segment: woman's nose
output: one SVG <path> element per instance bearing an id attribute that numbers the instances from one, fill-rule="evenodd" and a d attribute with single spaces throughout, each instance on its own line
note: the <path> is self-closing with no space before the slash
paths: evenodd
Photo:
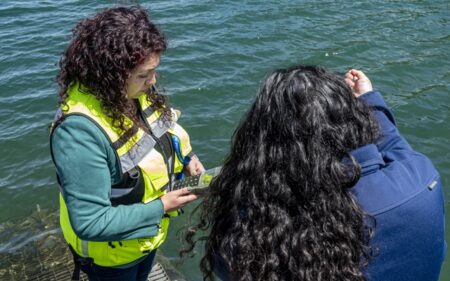
<path id="1" fill-rule="evenodd" d="M 156 82 L 156 78 L 154 74 L 152 77 L 152 78 L 146 80 L 145 83 L 147 86 L 154 85 Z"/>

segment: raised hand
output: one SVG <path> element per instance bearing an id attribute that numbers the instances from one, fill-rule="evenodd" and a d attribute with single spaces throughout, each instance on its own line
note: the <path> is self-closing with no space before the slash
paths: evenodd
<path id="1" fill-rule="evenodd" d="M 355 69 L 351 69 L 346 73 L 345 77 L 345 81 L 350 88 L 352 89 L 353 93 L 356 97 L 358 97 L 364 94 L 373 90 L 372 84 L 368 77 L 361 71 Z"/>

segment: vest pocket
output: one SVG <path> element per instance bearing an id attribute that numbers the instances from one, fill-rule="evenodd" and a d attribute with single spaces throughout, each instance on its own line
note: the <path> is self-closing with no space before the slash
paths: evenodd
<path id="1" fill-rule="evenodd" d="M 112 186 L 111 192 L 111 196 L 110 200 L 113 206 L 116 206 L 120 204 L 127 205 L 136 203 L 141 202 L 143 197 L 145 193 L 145 186 L 144 179 L 139 167 L 135 167 L 124 176 L 124 179 L 119 184 Z"/>

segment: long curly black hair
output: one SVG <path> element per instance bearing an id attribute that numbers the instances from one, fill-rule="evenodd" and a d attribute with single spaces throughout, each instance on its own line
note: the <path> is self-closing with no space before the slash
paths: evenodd
<path id="1" fill-rule="evenodd" d="M 145 10 L 139 6 L 131 7 L 121 7 L 109 8 L 98 13 L 92 17 L 83 20 L 77 24 L 73 31 L 72 37 L 59 62 L 60 69 L 57 79 L 60 89 L 58 94 L 60 106 L 65 104 L 68 97 L 67 91 L 72 82 L 79 82 L 100 100 L 104 113 L 113 120 L 113 126 L 123 131 L 132 132 L 125 124 L 125 116 L 134 121 L 134 126 L 142 126 L 142 122 L 136 117 L 136 105 L 126 97 L 126 82 L 133 70 L 147 59 L 151 53 L 162 53 L 167 49 L 167 43 L 165 37 L 155 24 L 151 22 Z M 147 99 L 153 103 L 153 107 L 162 111 L 166 115 L 170 115 L 169 110 L 165 105 L 166 101 L 162 95 L 158 95 L 152 86 L 147 93 Z"/>
<path id="2" fill-rule="evenodd" d="M 366 215 L 349 192 L 360 177 L 360 167 L 349 151 L 374 142 L 378 134 L 378 125 L 369 108 L 354 96 L 342 77 L 321 67 L 307 66 L 297 66 L 292 68 L 276 70 L 265 79 L 251 108 L 235 132 L 230 153 L 223 166 L 221 174 L 213 181 L 202 205 L 199 223 L 190 229 L 185 238 L 188 243 L 184 253 L 192 251 L 197 241 L 205 240 L 206 252 L 201 261 L 201 268 L 206 280 L 212 279 L 212 273 L 218 265 L 227 269 L 230 280 L 315 280 L 365 280 L 361 269 L 370 261 L 371 251 L 369 244 L 372 229 L 363 222 L 371 217 Z M 200 230 L 211 232 L 208 236 L 195 238 L 195 233 Z"/>

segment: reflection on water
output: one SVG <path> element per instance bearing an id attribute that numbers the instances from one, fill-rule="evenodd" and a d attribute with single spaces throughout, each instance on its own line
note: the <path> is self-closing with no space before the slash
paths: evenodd
<path id="1" fill-rule="evenodd" d="M 59 227 L 59 218 L 56 211 L 42 210 L 39 208 L 26 219 L 6 222 L 0 225 L 0 257 L 0 280 L 26 280 L 40 272 L 44 271 L 48 268 L 65 266 L 65 261 L 70 260 L 70 255 L 64 242 Z"/>
<path id="2" fill-rule="evenodd" d="M 315 1 L 291 0 L 269 1 L 237 0 L 221 1 L 167 0 L 142 1 L 141 5 L 150 9 L 152 17 L 162 28 L 169 40 L 169 48 L 159 67 L 159 81 L 170 97 L 170 101 L 183 112 L 180 122 L 189 132 L 194 149 L 207 167 L 219 166 L 227 153 L 233 131 L 255 95 L 260 80 L 273 68 L 301 63 L 322 65 L 343 73 L 350 67 L 361 68 L 366 72 L 394 110 L 400 130 L 413 147 L 430 157 L 441 174 L 445 193 L 447 214 L 450 209 L 450 193 L 446 187 L 450 186 L 450 129 L 449 99 L 450 85 L 450 34 L 450 2 L 445 0 L 427 1 L 322 1 L 320 6 Z M 45 210 L 55 210 L 58 206 L 58 190 L 49 153 L 47 127 L 55 112 L 57 87 L 54 80 L 59 56 L 67 43 L 69 34 L 76 22 L 100 9 L 111 5 L 111 1 L 64 0 L 56 1 L 36 1 L 2 0 L 0 7 L 0 121 L 0 276 L 13 276 L 11 270 L 18 272 L 39 268 L 41 261 L 65 250 L 57 228 L 57 216 Z M 174 219 L 167 242 L 161 247 L 169 261 L 176 260 L 181 246 L 177 233 L 184 225 L 191 207 L 187 207 L 185 216 Z M 188 280 L 200 280 L 199 255 L 179 267 Z M 450 263 L 446 261 L 442 276 L 450 276 Z M 41 212 L 36 212 L 36 203 L 43 207 Z M 44 213 L 46 217 L 45 224 L 40 218 Z M 445 219 L 450 226 L 450 214 Z M 450 230 L 446 238 L 450 242 Z"/>
<path id="3" fill-rule="evenodd" d="M 20 221 L 11 221 L 0 225 L 0 241 L 9 241 L 5 243 L 0 243 L 0 280 L 48 280 L 51 276 L 52 280 L 61 280 L 57 278 L 62 276 L 67 277 L 71 275 L 73 269 L 72 256 L 65 243 L 59 225 L 59 216 L 57 211 L 45 209 L 41 210 L 37 204 L 37 210 L 30 215 L 26 220 Z M 169 259 L 159 250 L 155 261 L 162 265 L 171 281 L 185 281 L 184 277 Z M 83 273 L 82 280 L 87 280 Z"/>

